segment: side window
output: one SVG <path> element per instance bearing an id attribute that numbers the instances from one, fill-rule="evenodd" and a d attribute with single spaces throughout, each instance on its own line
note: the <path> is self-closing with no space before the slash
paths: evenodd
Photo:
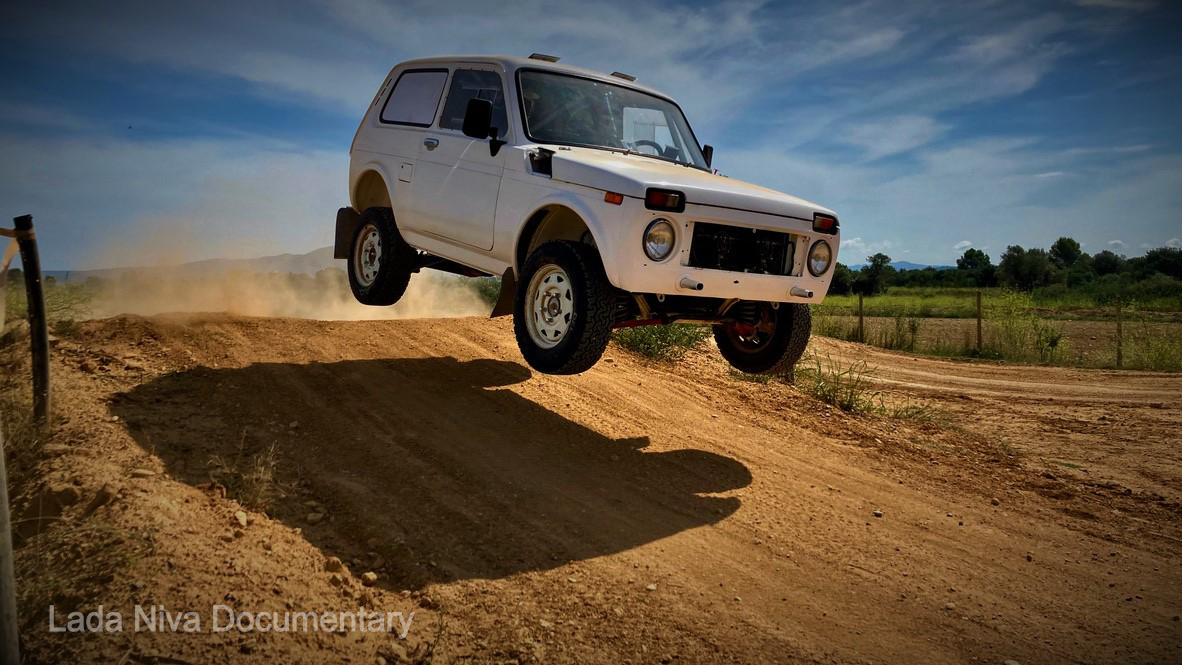
<path id="1" fill-rule="evenodd" d="M 380 118 L 382 122 L 427 127 L 433 123 L 440 99 L 448 74 L 446 70 L 405 71 L 398 79 L 381 113 Z"/>
<path id="2" fill-rule="evenodd" d="M 500 130 L 500 136 L 507 134 L 508 125 L 504 91 L 500 75 L 493 71 L 481 70 L 458 69 L 453 76 L 440 124 L 440 128 L 462 130 L 463 121 L 469 100 L 475 98 L 486 99 L 492 103 L 492 115 L 493 125 Z"/>

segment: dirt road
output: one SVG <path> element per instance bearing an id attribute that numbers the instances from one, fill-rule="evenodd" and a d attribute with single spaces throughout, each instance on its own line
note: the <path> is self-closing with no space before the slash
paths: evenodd
<path id="1" fill-rule="evenodd" d="M 43 607 L 23 607 L 27 641 L 40 662 L 68 652 L 75 659 L 107 662 L 129 654 L 201 662 L 223 654 L 263 662 L 368 662 L 432 653 L 443 660 L 546 662 L 1160 662 L 1182 660 L 1182 451 L 1182 376 L 978 365 L 915 358 L 817 338 L 814 350 L 848 363 L 861 357 L 874 367 L 887 404 L 928 404 L 938 415 L 929 422 L 842 414 L 783 385 L 736 380 L 714 353 L 698 352 L 676 365 L 655 365 L 612 347 L 597 368 L 575 378 L 538 375 L 523 366 L 505 320 L 330 322 L 200 315 L 92 321 L 59 345 L 54 377 L 62 414 L 40 496 L 68 483 L 81 495 L 62 514 L 76 520 L 104 484 L 117 496 L 88 517 L 152 544 L 133 566 L 63 591 L 80 608 L 108 598 L 108 608 L 150 600 L 176 608 L 232 597 L 238 605 L 325 607 L 350 603 L 417 612 L 409 638 L 398 647 L 375 636 L 219 633 L 62 636 L 46 633 Z M 25 575 L 40 580 L 31 563 L 69 534 L 57 525 L 30 540 L 17 556 Z M 255 490 L 266 495 L 239 528 L 233 496 Z M 242 482 L 244 467 L 265 469 L 266 482 Z M 379 575 L 372 589 L 357 580 L 364 570 Z M 333 574 L 330 555 L 345 561 L 345 571 Z"/>

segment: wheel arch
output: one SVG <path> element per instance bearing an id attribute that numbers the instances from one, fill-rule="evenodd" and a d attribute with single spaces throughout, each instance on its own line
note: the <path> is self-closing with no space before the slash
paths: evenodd
<path id="1" fill-rule="evenodd" d="M 353 237 L 360 220 L 360 214 L 370 207 L 383 207 L 392 208 L 391 195 L 385 170 L 378 164 L 372 163 L 362 168 L 357 176 L 353 178 L 349 190 L 351 207 L 338 209 L 334 240 L 334 259 L 348 258 Z"/>
<path id="2" fill-rule="evenodd" d="M 520 231 L 514 249 L 513 259 L 514 271 L 517 277 L 531 251 L 543 243 L 553 240 L 569 240 L 589 244 L 595 250 L 603 264 L 610 282 L 615 282 L 604 252 L 604 232 L 591 209 L 576 199 L 547 200 L 539 204 L 527 218 Z"/>

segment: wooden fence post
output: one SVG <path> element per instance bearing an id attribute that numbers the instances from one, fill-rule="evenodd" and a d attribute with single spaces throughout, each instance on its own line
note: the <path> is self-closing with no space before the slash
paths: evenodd
<path id="1" fill-rule="evenodd" d="M 1121 369 L 1123 362 L 1122 335 L 1122 307 L 1121 298 L 1118 296 L 1116 300 L 1116 368 Z"/>
<path id="2" fill-rule="evenodd" d="M 983 350 L 983 326 L 982 321 L 983 317 L 982 296 L 982 290 L 978 289 L 976 296 L 976 348 L 979 356 Z"/>
<path id="3" fill-rule="evenodd" d="M 19 665 L 19 640 L 11 528 L 11 524 L 3 449 L 3 428 L 0 422 L 0 665 Z"/>
<path id="4" fill-rule="evenodd" d="M 28 321 L 30 329 L 30 341 L 32 356 L 33 401 L 34 421 L 38 427 L 44 427 L 48 425 L 49 403 L 49 356 L 48 335 L 41 270 L 31 215 L 23 215 L 13 219 L 20 251 L 27 296 Z"/>
<path id="5" fill-rule="evenodd" d="M 864 315 L 863 302 L 864 294 L 859 292 L 858 311 L 858 340 L 860 343 L 864 343 Z"/>

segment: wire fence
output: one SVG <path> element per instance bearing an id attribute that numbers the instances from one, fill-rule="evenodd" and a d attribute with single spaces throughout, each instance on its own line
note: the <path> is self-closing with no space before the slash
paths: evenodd
<path id="1" fill-rule="evenodd" d="M 49 341 L 41 269 L 32 217 L 24 215 L 13 219 L 13 229 L 0 228 L 0 237 L 10 238 L 0 258 L 0 331 L 7 327 L 5 320 L 8 270 L 14 257 L 19 253 L 21 257 L 25 287 L 32 368 L 33 400 L 32 408 L 34 427 L 45 430 L 49 424 L 50 400 L 49 367 Z M 7 477 L 4 450 L 3 422 L 0 418 L 0 663 L 15 665 L 19 664 L 19 640 L 13 560 L 11 518 L 8 496 Z"/>
<path id="2" fill-rule="evenodd" d="M 1027 294 L 1008 292 L 984 294 L 981 290 L 941 291 L 937 308 L 919 298 L 859 295 L 838 304 L 827 302 L 813 309 L 814 333 L 890 349 L 944 356 L 979 358 L 1039 364 L 1107 368 L 1182 371 L 1182 323 L 1162 319 L 1161 312 L 1146 312 L 1119 297 L 1109 305 L 1083 314 L 1037 307 Z"/>

